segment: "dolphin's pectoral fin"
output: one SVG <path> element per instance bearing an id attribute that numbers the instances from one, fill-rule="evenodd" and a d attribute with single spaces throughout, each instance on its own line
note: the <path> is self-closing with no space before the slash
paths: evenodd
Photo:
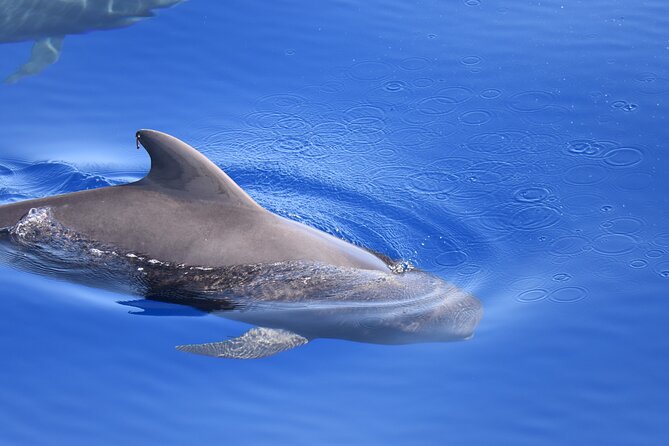
<path id="1" fill-rule="evenodd" d="M 218 357 L 238 359 L 254 359 L 267 357 L 308 343 L 308 339 L 287 330 L 258 327 L 252 329 L 238 337 L 227 341 L 210 343 L 185 345 L 177 346 L 177 350 L 203 355 Z"/>
<path id="2" fill-rule="evenodd" d="M 62 35 L 55 37 L 50 37 L 38 40 L 34 43 L 29 61 L 24 64 L 15 72 L 5 79 L 5 83 L 14 83 L 26 76 L 37 74 L 48 66 L 57 62 L 60 56 L 64 38 Z"/>

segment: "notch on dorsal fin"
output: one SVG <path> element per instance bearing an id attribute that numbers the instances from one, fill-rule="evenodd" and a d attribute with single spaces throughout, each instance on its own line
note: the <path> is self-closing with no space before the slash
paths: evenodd
<path id="1" fill-rule="evenodd" d="M 149 154 L 151 159 L 151 169 L 147 176 L 136 184 L 148 184 L 167 189 L 175 193 L 180 193 L 202 199 L 220 200 L 237 205 L 260 208 L 261 207 L 226 174 L 212 162 L 194 148 L 176 138 L 161 132 L 150 130 L 141 130 L 136 133 L 137 142 L 143 146 Z"/>

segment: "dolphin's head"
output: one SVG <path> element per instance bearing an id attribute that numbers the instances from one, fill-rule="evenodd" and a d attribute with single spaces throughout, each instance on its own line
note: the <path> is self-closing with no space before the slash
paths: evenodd
<path id="1" fill-rule="evenodd" d="M 318 301 L 313 305 L 306 305 L 303 301 L 299 310 L 282 314 L 281 320 L 286 326 L 276 325 L 315 338 L 323 337 L 347 339 L 380 344 L 401 344 L 425 342 L 441 342 L 471 339 L 483 315 L 482 305 L 476 297 L 433 275 L 415 270 L 400 274 L 390 275 L 373 271 L 351 271 L 342 278 L 343 288 L 331 293 L 327 301 Z M 356 274 L 366 278 L 373 276 L 374 280 L 356 281 Z"/>
<path id="2" fill-rule="evenodd" d="M 398 343 L 413 342 L 441 342 L 467 339 L 471 338 L 482 317 L 483 311 L 482 305 L 476 297 L 437 277 L 425 273 L 415 272 L 412 280 L 417 284 L 411 287 L 414 292 L 420 290 L 420 294 L 414 294 L 412 299 L 394 309 L 392 316 L 386 319 L 385 324 L 394 331 L 393 339 Z"/>

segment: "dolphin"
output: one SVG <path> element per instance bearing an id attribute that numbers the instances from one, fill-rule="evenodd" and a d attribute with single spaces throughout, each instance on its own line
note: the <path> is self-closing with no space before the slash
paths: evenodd
<path id="1" fill-rule="evenodd" d="M 335 338 L 386 344 L 458 340 L 470 338 L 483 313 L 478 299 L 431 274 L 416 270 L 402 271 L 381 256 L 316 229 L 272 213 L 259 205 L 217 166 L 192 147 L 170 135 L 152 130 L 141 130 L 136 133 L 137 146 L 142 145 L 151 157 L 151 169 L 143 179 L 131 183 L 0 205 L 0 226 L 4 241 L 32 253 L 26 256 L 6 248 L 3 257 L 19 267 L 66 277 L 95 286 L 125 286 L 124 290 L 150 300 L 183 305 L 259 326 L 229 341 L 179 346 L 180 350 L 212 356 L 235 358 L 261 358 L 301 345 L 315 338 Z M 146 306 L 140 301 L 125 304 L 142 309 Z"/>
<path id="2" fill-rule="evenodd" d="M 14 83 L 26 76 L 36 74 L 59 59 L 65 35 L 85 33 L 91 31 L 126 27 L 154 15 L 153 9 L 172 7 L 184 0 L 0 0 L 0 43 L 10 43 L 26 41 L 34 41 L 31 58 L 15 72 L 4 80 L 9 83 Z"/>

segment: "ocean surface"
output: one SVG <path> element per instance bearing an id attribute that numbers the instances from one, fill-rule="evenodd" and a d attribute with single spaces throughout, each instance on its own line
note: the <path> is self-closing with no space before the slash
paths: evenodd
<path id="1" fill-rule="evenodd" d="M 203 357 L 176 351 L 174 345 L 221 341 L 245 332 L 249 325 L 202 313 L 141 312 L 121 303 L 137 298 L 27 272 L 0 261 L 0 445 L 450 445 L 669 445 L 669 152 L 669 2 L 659 0 L 527 1 L 478 0 L 370 1 L 241 1 L 189 0 L 128 27 L 65 36 L 60 60 L 40 73 L 0 87 L 0 201 L 4 203 L 127 182 L 143 177 L 150 165 L 146 151 L 135 149 L 134 131 L 148 127 L 173 134 L 201 150 L 266 208 L 430 272 L 479 297 L 485 312 L 475 336 L 468 341 L 390 346 L 321 339 L 269 358 L 247 361 Z M 0 77 L 8 76 L 29 59 L 32 42 L 0 44 Z"/>

